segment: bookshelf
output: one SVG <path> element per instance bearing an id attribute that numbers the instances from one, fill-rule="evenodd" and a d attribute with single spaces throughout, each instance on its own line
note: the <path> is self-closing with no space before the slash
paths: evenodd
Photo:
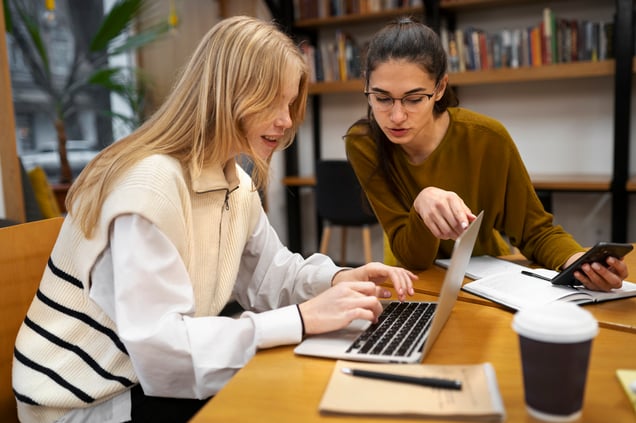
<path id="1" fill-rule="evenodd" d="M 612 197 L 611 236 L 613 241 L 626 241 L 628 217 L 628 193 L 636 191 L 636 183 L 629 179 L 630 117 L 632 77 L 636 70 L 636 60 L 634 56 L 634 33 L 633 0 L 615 0 L 615 12 L 614 31 L 615 37 L 613 58 L 599 61 L 582 61 L 527 67 L 474 70 L 450 73 L 450 83 L 456 87 L 464 87 L 512 83 L 590 78 L 612 78 L 614 87 L 613 134 L 613 163 L 610 175 L 597 176 L 581 174 L 560 175 L 532 175 L 536 190 L 549 194 L 554 191 L 569 192 L 610 192 Z M 509 6 L 534 2 L 530 0 L 425 0 L 424 7 L 387 11 L 364 15 L 316 18 L 291 21 L 289 28 L 292 34 L 310 34 L 310 38 L 316 43 L 320 29 L 349 24 L 379 26 L 389 18 L 405 14 L 415 15 L 422 13 L 426 23 L 439 31 L 442 19 L 453 21 L 456 14 L 476 9 L 496 8 L 503 9 Z M 288 150 L 286 156 L 286 177 L 283 182 L 288 188 L 288 231 L 290 248 L 298 252 L 302 246 L 299 221 L 298 189 L 311 185 L 312 177 L 295 178 L 299 174 L 297 150 Z M 314 159 L 321 158 L 321 97 L 334 94 L 361 93 L 363 89 L 363 81 L 358 79 L 353 80 L 317 82 L 310 86 L 312 112 L 310 116 L 314 143 Z M 577 1 L 569 1 L 575 9 Z"/>
<path id="2" fill-rule="evenodd" d="M 319 32 L 326 29 L 331 30 L 341 28 L 350 33 L 356 33 L 357 29 L 368 27 L 379 29 L 383 24 L 396 17 L 406 15 L 415 16 L 421 19 L 427 17 L 424 13 L 425 5 L 431 0 L 425 0 L 421 5 L 415 6 L 393 7 L 378 11 L 367 13 L 294 20 L 289 29 L 294 36 L 308 40 L 316 46 L 319 42 Z M 293 251 L 302 251 L 302 238 L 300 218 L 301 209 L 300 204 L 300 189 L 307 187 L 312 187 L 316 184 L 314 176 L 298 177 L 298 152 L 295 144 L 285 151 L 286 165 L 286 177 L 282 180 L 286 188 L 287 210 L 288 246 Z M 361 94 L 363 90 L 363 80 L 350 78 L 343 80 L 322 81 L 311 84 L 309 91 L 312 114 L 308 117 L 312 123 L 313 154 L 314 162 L 321 158 L 321 112 L 322 104 L 321 99 L 323 95 L 347 93 L 354 94 Z M 317 234 L 322 232 L 320 219 L 316 218 Z"/>

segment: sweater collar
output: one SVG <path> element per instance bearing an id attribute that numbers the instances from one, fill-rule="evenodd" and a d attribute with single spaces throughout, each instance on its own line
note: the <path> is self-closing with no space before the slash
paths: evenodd
<path id="1" fill-rule="evenodd" d="M 236 169 L 236 164 L 234 158 L 232 158 L 222 165 L 218 164 L 207 164 L 202 167 L 200 175 L 196 176 L 191 166 L 190 170 L 190 174 L 192 181 L 193 190 L 198 193 L 224 189 L 231 191 L 237 188 L 239 184 L 239 180 Z"/>

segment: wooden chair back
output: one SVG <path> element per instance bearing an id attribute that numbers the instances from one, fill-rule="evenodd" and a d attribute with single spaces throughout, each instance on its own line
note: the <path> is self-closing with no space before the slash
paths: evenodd
<path id="1" fill-rule="evenodd" d="M 17 422 L 17 415 L 16 404 L 12 389 L 11 372 L 14 346 L 16 335 L 39 285 L 40 280 L 44 270 L 63 221 L 63 217 L 53 218 L 0 228 L 0 422 Z"/>

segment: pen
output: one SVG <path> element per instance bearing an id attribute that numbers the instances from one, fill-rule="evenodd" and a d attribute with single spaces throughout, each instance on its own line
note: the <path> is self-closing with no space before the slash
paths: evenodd
<path id="1" fill-rule="evenodd" d="M 552 279 L 533 272 L 523 270 L 520 272 L 524 275 L 533 277 L 547 281 L 552 281 Z"/>
<path id="2" fill-rule="evenodd" d="M 461 381 L 455 380 L 426 377 L 418 377 L 379 372 L 359 369 L 343 368 L 340 370 L 346 374 L 354 376 L 397 382 L 413 384 L 424 386 L 446 389 L 461 390 L 462 386 Z"/>

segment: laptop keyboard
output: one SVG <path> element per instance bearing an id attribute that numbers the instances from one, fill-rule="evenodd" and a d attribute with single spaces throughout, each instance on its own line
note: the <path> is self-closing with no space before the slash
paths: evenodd
<path id="1" fill-rule="evenodd" d="M 432 319 L 437 303 L 415 302 L 403 302 L 393 301 L 386 306 L 376 322 L 372 324 L 352 343 L 346 352 L 370 355 L 395 356 L 406 356 L 411 354 L 425 334 Z"/>

